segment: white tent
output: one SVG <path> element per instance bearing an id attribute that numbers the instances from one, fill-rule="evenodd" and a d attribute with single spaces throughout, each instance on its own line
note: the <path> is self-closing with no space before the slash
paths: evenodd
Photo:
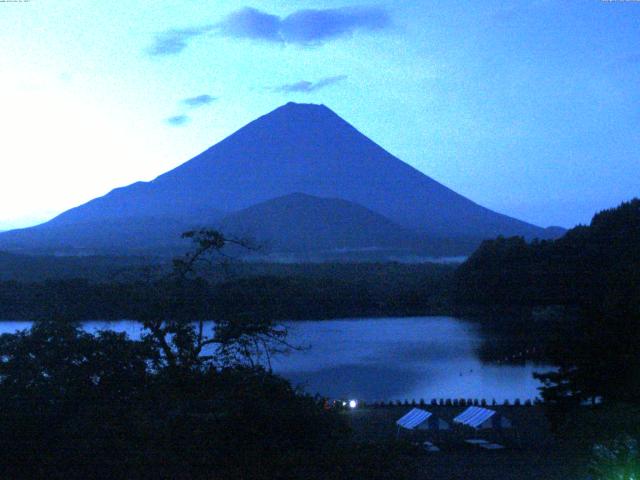
<path id="1" fill-rule="evenodd" d="M 512 425 L 508 419 L 497 412 L 493 410 L 480 407 L 473 406 L 468 408 L 458 416 L 454 418 L 454 422 L 471 427 L 475 429 L 491 429 L 510 428 Z"/>
<path id="2" fill-rule="evenodd" d="M 399 427 L 411 430 L 447 430 L 450 428 L 448 423 L 443 420 L 436 417 L 430 412 L 418 408 L 414 408 L 398 420 L 395 422 Z"/>

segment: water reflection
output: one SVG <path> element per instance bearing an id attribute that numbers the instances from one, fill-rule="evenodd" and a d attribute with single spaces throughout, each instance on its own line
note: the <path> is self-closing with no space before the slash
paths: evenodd
<path id="1" fill-rule="evenodd" d="M 343 364 L 312 371 L 288 371 L 282 373 L 295 384 L 300 386 L 309 392 L 321 392 L 326 395 L 338 398 L 349 398 L 366 399 L 370 401 L 397 398 L 404 398 L 406 392 L 411 390 L 415 384 L 425 379 L 420 372 L 397 365 L 371 364 L 366 365 L 354 364 Z"/>
<path id="2" fill-rule="evenodd" d="M 483 363 L 478 357 L 477 352 L 482 340 L 479 332 L 475 325 L 450 317 L 420 317 L 416 318 L 394 318 L 339 320 L 319 322 L 297 322 L 290 325 L 290 340 L 295 344 L 310 344 L 312 348 L 274 361 L 274 369 L 294 382 L 303 384 L 307 391 L 337 397 L 352 397 L 373 400 L 461 398 L 473 398 L 502 401 L 520 399 L 532 399 L 538 396 L 538 383 L 532 376 L 533 371 L 546 369 L 527 363 L 520 365 L 499 365 Z"/>

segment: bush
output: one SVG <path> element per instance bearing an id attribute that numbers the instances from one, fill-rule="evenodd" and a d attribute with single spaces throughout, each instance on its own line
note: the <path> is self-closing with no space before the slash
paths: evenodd
<path id="1" fill-rule="evenodd" d="M 344 418 L 335 411 L 324 409 L 321 399 L 299 393 L 284 379 L 259 368 L 238 367 L 214 368 L 152 368 L 154 354 L 144 342 L 135 342 L 112 332 L 88 334 L 74 324 L 35 323 L 30 331 L 0 336 L 0 462 L 3 478 L 63 478 L 67 479 L 148 478 L 231 479 L 306 478 L 381 479 L 403 474 L 395 450 L 352 443 Z"/>
<path id="2" fill-rule="evenodd" d="M 638 445 L 638 441 L 634 438 L 622 435 L 615 439 L 604 444 L 596 444 L 593 449 L 593 457 L 590 464 L 590 469 L 594 479 L 599 480 L 605 480 L 613 478 L 626 479 L 637 479 L 640 475 L 640 451 Z"/>

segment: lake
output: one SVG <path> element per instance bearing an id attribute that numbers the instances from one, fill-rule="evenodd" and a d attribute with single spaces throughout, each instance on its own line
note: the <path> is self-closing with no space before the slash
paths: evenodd
<path id="1" fill-rule="evenodd" d="M 484 398 L 489 402 L 519 399 L 524 400 L 537 398 L 539 382 L 532 378 L 532 372 L 548 369 L 528 363 L 523 365 L 500 365 L 481 362 L 476 352 L 482 341 L 476 325 L 451 317 L 353 319 L 287 322 L 290 343 L 308 348 L 273 359 L 273 370 L 310 392 L 336 398 L 355 398 L 370 401 L 385 400 L 424 399 L 428 402 L 433 398 Z M 85 322 L 86 330 L 112 329 L 126 332 L 134 338 L 140 336 L 140 324 L 131 321 L 101 322 Z M 30 322 L 0 322 L 0 334 L 30 327 Z"/>

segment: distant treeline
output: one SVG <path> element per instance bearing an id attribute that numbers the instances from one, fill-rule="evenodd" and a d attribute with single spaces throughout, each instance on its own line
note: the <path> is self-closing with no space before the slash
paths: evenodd
<path id="1" fill-rule="evenodd" d="M 59 279 L 40 282 L 24 282 L 8 281 L 0 282 L 0 320 L 31 320 L 43 318 L 60 318 L 74 320 L 101 319 L 140 319 L 155 312 L 169 317 L 174 309 L 186 318 L 227 318 L 237 316 L 259 317 L 277 320 L 296 319 L 321 319 L 347 317 L 441 314 L 448 313 L 447 289 L 454 270 L 452 266 L 432 264 L 390 264 L 232 265 L 225 278 L 219 270 L 210 281 L 164 279 L 96 281 L 85 279 Z M 181 305 L 175 305 L 170 299 L 180 298 Z"/>
<path id="2" fill-rule="evenodd" d="M 155 271 L 159 268 L 167 268 L 167 262 L 163 263 L 157 258 L 146 257 L 102 256 L 75 256 L 29 255 L 14 254 L 0 251 L 0 281 L 39 282 L 50 280 L 64 279 L 68 280 L 81 278 L 93 281 L 103 281 L 107 279 L 117 279 L 122 281 L 134 278 L 143 278 L 151 270 Z"/>

